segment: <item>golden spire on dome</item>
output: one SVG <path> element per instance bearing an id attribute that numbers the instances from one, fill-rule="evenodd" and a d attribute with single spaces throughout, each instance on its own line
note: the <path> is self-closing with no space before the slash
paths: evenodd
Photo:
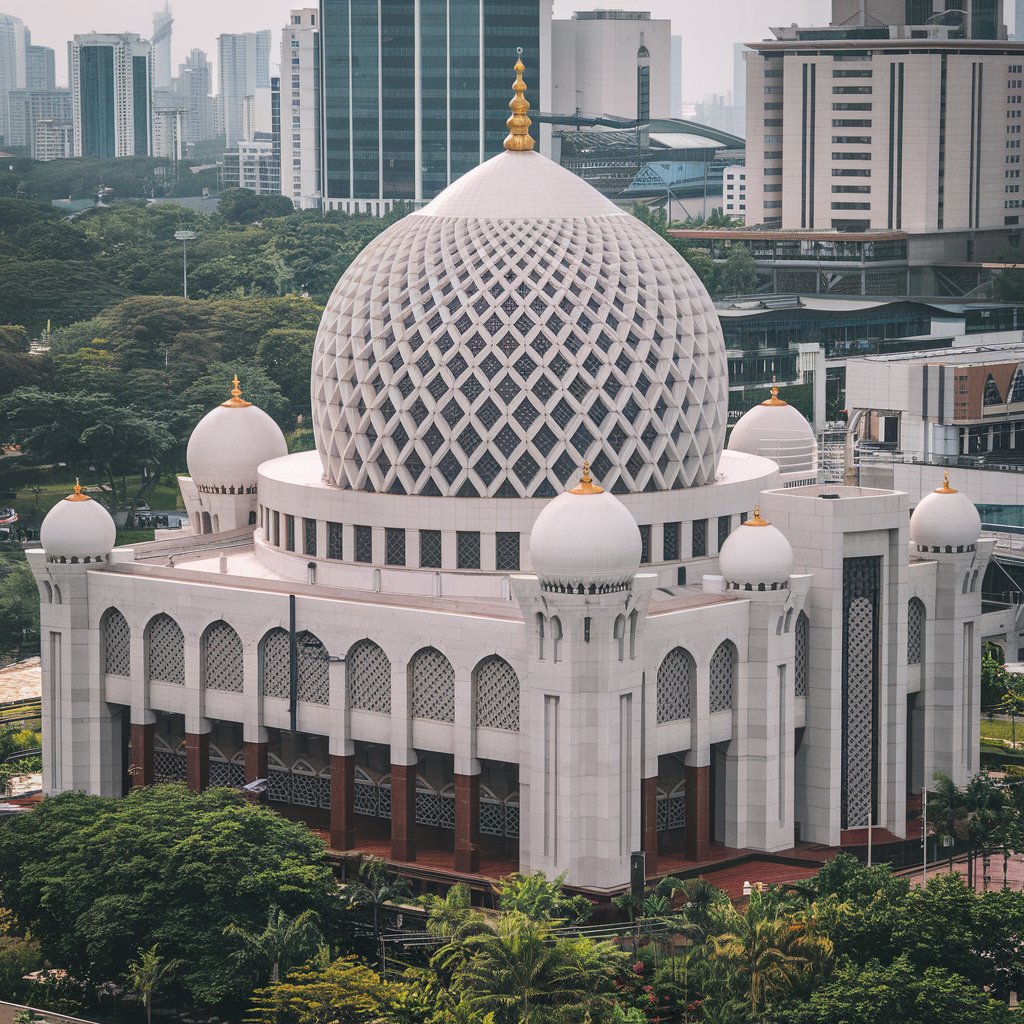
<path id="1" fill-rule="evenodd" d="M 83 493 L 79 480 L 76 476 L 76 482 L 72 493 L 65 498 L 66 501 L 88 501 L 92 499 L 88 495 Z"/>
<path id="2" fill-rule="evenodd" d="M 752 518 L 743 523 L 744 526 L 758 527 L 762 527 L 770 525 L 770 523 L 761 517 L 759 503 L 754 508 Z"/>
<path id="3" fill-rule="evenodd" d="M 231 408 L 239 408 L 248 407 L 252 404 L 242 398 L 238 375 L 236 373 L 233 380 L 233 386 L 230 399 L 222 403 L 222 407 Z"/>
<path id="4" fill-rule="evenodd" d="M 763 406 L 776 407 L 786 406 L 788 403 L 778 397 L 779 393 L 779 389 L 776 385 L 776 379 L 773 374 L 772 382 L 772 386 L 770 390 L 771 394 L 770 398 L 761 403 Z"/>
<path id="5" fill-rule="evenodd" d="M 603 493 L 603 488 L 594 483 L 590 475 L 590 465 L 589 461 L 584 461 L 582 468 L 582 475 L 577 486 L 572 489 L 569 493 L 581 495 Z"/>
<path id="6" fill-rule="evenodd" d="M 514 152 L 528 152 L 534 149 L 534 140 L 529 131 L 533 121 L 526 115 L 530 105 L 524 95 L 527 87 L 523 80 L 524 65 L 521 59 L 522 47 L 517 49 L 517 60 L 514 66 L 517 78 L 513 84 L 514 96 L 508 104 L 513 114 L 505 121 L 510 132 L 504 141 L 504 149 Z"/>
<path id="7" fill-rule="evenodd" d="M 942 487 L 936 489 L 934 493 L 945 494 L 951 494 L 958 493 L 956 489 L 951 488 L 949 481 L 949 471 L 945 469 L 944 474 L 943 483 Z"/>

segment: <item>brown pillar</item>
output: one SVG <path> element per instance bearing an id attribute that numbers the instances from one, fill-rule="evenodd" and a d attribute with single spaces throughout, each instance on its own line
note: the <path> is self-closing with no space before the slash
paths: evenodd
<path id="1" fill-rule="evenodd" d="M 260 779 L 268 779 L 268 744 L 264 742 L 247 742 L 243 743 L 245 763 L 245 779 L 247 784 Z"/>
<path id="2" fill-rule="evenodd" d="M 354 784 L 355 754 L 351 755 L 330 755 L 331 800 L 330 823 L 330 847 L 336 850 L 348 850 L 354 848 Z"/>
<path id="3" fill-rule="evenodd" d="M 189 790 L 197 794 L 209 786 L 209 748 L 210 742 L 209 733 L 186 733 L 186 777 Z"/>
<path id="4" fill-rule="evenodd" d="M 641 847 L 645 853 L 646 871 L 648 875 L 656 873 L 658 869 L 657 797 L 658 776 L 641 779 Z"/>
<path id="5" fill-rule="evenodd" d="M 479 792 L 480 778 L 479 774 L 467 775 L 456 774 L 454 778 L 455 784 L 455 847 L 454 866 L 456 871 L 476 874 L 479 870 Z"/>
<path id="6" fill-rule="evenodd" d="M 400 861 L 412 861 L 416 860 L 415 821 L 415 794 L 416 766 L 391 764 L 391 771 L 391 853 L 392 859 Z"/>
<path id="7" fill-rule="evenodd" d="M 154 748 L 155 724 L 141 724 L 131 723 L 131 764 L 129 769 L 132 789 L 152 785 L 155 779 Z"/>
<path id="8" fill-rule="evenodd" d="M 710 766 L 688 766 L 684 767 L 685 777 L 685 822 L 685 855 L 688 860 L 706 860 L 710 852 Z"/>

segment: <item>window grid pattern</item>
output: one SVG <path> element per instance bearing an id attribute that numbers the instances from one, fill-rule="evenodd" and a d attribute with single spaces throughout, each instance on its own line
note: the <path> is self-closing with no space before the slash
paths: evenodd
<path id="1" fill-rule="evenodd" d="M 516 532 L 497 532 L 495 543 L 495 562 L 497 571 L 505 571 L 518 572 L 520 568 L 520 535 Z"/>
<path id="2" fill-rule="evenodd" d="M 707 519 L 693 521 L 692 528 L 692 557 L 703 557 L 707 555 Z"/>
<path id="3" fill-rule="evenodd" d="M 867 826 L 872 800 L 872 776 L 874 723 L 873 718 L 873 663 L 874 611 L 872 603 L 867 597 L 858 596 L 849 603 L 847 636 L 848 680 L 848 712 L 845 733 L 847 744 L 847 790 L 846 795 L 847 827 Z"/>
<path id="4" fill-rule="evenodd" d="M 503 801 L 499 800 L 492 795 L 481 794 L 479 805 L 479 830 L 481 834 L 502 837 L 519 837 L 519 828 L 520 811 L 517 794 L 512 794 Z"/>
<path id="5" fill-rule="evenodd" d="M 329 665 L 323 644 L 314 634 L 304 631 L 296 635 L 298 678 L 297 682 L 298 700 L 326 706 L 329 702 Z M 264 696 L 290 700 L 291 682 L 291 665 L 289 632 L 278 627 L 266 635 L 263 642 L 263 661 L 262 688 Z"/>
<path id="6" fill-rule="evenodd" d="M 364 525 L 358 525 L 354 527 L 355 541 L 355 561 L 366 563 L 372 562 L 373 558 L 372 528 Z"/>
<path id="7" fill-rule="evenodd" d="M 719 645 L 712 658 L 710 666 L 710 713 L 732 709 L 733 698 L 736 652 L 731 642 L 726 641 Z"/>
<path id="8" fill-rule="evenodd" d="M 209 783 L 211 787 L 240 788 L 246 784 L 245 771 L 243 764 L 217 759 L 211 757 L 209 767 Z"/>
<path id="9" fill-rule="evenodd" d="M 334 560 L 341 560 L 343 557 L 343 529 L 342 524 L 333 522 L 327 522 L 327 558 Z"/>
<path id="10" fill-rule="evenodd" d="M 171 783 L 185 781 L 187 774 L 187 763 L 184 751 L 179 752 L 157 749 L 154 753 L 154 778 L 157 783 Z"/>
<path id="11" fill-rule="evenodd" d="M 681 792 L 674 792 L 670 794 L 659 793 L 657 797 L 656 818 L 658 832 L 684 828 L 686 821 L 685 807 L 686 808 L 685 794 Z"/>
<path id="12" fill-rule="evenodd" d="M 386 564 L 394 566 L 404 566 L 406 562 L 406 539 L 405 530 L 400 528 L 387 528 L 385 532 L 385 544 Z"/>
<path id="13" fill-rule="evenodd" d="M 668 561 L 675 561 L 679 559 L 680 555 L 680 522 L 671 522 L 663 525 L 663 560 Z"/>
<path id="14" fill-rule="evenodd" d="M 455 722 L 455 679 L 453 666 L 442 653 L 434 648 L 427 648 L 417 652 L 410 665 L 412 688 L 412 717 L 447 722 Z"/>
<path id="15" fill-rule="evenodd" d="M 457 569 L 479 569 L 481 548 L 479 531 L 457 531 Z"/>
<path id="16" fill-rule="evenodd" d="M 419 530 L 420 554 L 420 566 L 424 568 L 441 568 L 442 562 L 442 548 L 441 531 L 429 530 Z"/>
<path id="17" fill-rule="evenodd" d="M 696 669 L 694 660 L 688 651 L 680 647 L 676 647 L 665 656 L 659 668 L 657 678 L 657 723 L 662 723 L 689 719 L 691 712 L 690 705 L 692 685 L 695 679 Z"/>
<path id="18" fill-rule="evenodd" d="M 651 560 L 650 542 L 651 536 L 651 527 L 648 523 L 638 526 L 641 540 L 641 553 L 640 560 L 642 564 L 648 564 Z"/>
<path id="19" fill-rule="evenodd" d="M 105 615 L 103 627 L 104 653 L 104 673 L 129 676 L 131 672 L 130 661 L 130 627 L 123 614 L 118 609 L 111 609 Z"/>
<path id="20" fill-rule="evenodd" d="M 476 669 L 476 705 L 475 726 L 518 732 L 520 727 L 520 686 L 517 674 L 510 664 L 499 656 L 491 656 L 484 660 Z"/>
<path id="21" fill-rule="evenodd" d="M 286 539 L 285 547 L 287 551 L 295 551 L 295 517 L 287 513 L 285 517 Z"/>
<path id="22" fill-rule="evenodd" d="M 907 661 L 909 665 L 918 665 L 922 664 L 923 630 L 925 611 L 923 603 L 917 598 L 912 598 L 908 606 L 908 628 Z"/>
<path id="23" fill-rule="evenodd" d="M 351 708 L 387 714 L 391 713 L 391 664 L 385 652 L 374 641 L 364 640 L 354 645 L 350 650 L 346 659 L 346 666 L 349 703 Z"/>
<path id="24" fill-rule="evenodd" d="M 303 553 L 310 556 L 317 556 L 317 524 L 315 519 L 303 518 Z"/>
<path id="25" fill-rule="evenodd" d="M 717 532 L 718 550 L 720 551 L 731 531 L 731 516 L 719 516 L 717 523 Z"/>
<path id="26" fill-rule="evenodd" d="M 805 613 L 801 611 L 797 618 L 795 630 L 794 667 L 794 693 L 796 697 L 806 697 L 808 688 L 809 664 L 809 620 Z"/>
<path id="27" fill-rule="evenodd" d="M 184 640 L 182 631 L 176 622 L 167 614 L 160 614 L 150 621 L 146 631 L 149 676 L 151 680 L 169 683 L 176 685 L 184 685 L 185 680 L 184 657 Z"/>
<path id="28" fill-rule="evenodd" d="M 235 630 L 225 622 L 219 621 L 209 627 L 204 635 L 203 646 L 203 685 L 208 689 L 239 693 L 243 693 L 243 653 L 242 642 Z"/>

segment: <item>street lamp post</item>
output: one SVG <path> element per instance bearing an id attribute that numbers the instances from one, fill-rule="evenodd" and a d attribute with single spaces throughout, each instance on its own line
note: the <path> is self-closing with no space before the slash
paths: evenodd
<path id="1" fill-rule="evenodd" d="M 197 236 L 195 232 L 190 230 L 179 230 L 174 233 L 174 238 L 182 242 L 183 248 L 183 298 L 188 299 L 187 284 L 187 242 L 195 240 Z"/>

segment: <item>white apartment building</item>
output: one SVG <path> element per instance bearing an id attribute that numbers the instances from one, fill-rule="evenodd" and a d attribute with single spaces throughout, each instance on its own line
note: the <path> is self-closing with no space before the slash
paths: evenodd
<path id="1" fill-rule="evenodd" d="M 747 196 L 746 187 L 747 167 L 740 165 L 734 165 L 723 169 L 723 213 L 738 220 L 745 220 Z"/>
<path id="2" fill-rule="evenodd" d="M 257 89 L 270 89 L 269 60 L 271 41 L 271 34 L 269 29 L 257 32 L 219 35 L 218 40 L 220 94 L 223 102 L 225 143 L 228 148 L 234 146 L 244 137 L 243 106 L 245 97 L 254 95 Z"/>
<path id="3" fill-rule="evenodd" d="M 35 122 L 31 153 L 33 159 L 43 162 L 73 157 L 74 142 L 73 125 L 68 121 L 60 121 L 42 117 Z"/>
<path id="4" fill-rule="evenodd" d="M 1014 229 L 1021 219 L 1024 124 L 1024 46 L 996 40 L 898 37 L 902 30 L 893 28 L 884 38 L 837 38 L 832 29 L 786 29 L 787 38 L 749 44 L 753 52 L 747 57 L 747 222 L 785 229 L 900 230 L 917 234 Z M 968 240 L 958 259 L 974 261 L 973 243 Z"/>
<path id="5" fill-rule="evenodd" d="M 275 155 L 273 140 L 268 133 L 260 133 L 259 138 L 239 142 L 235 148 L 225 151 L 221 173 L 221 188 L 248 188 L 260 195 L 276 195 L 280 193 L 280 181 L 278 164 Z"/>
<path id="6" fill-rule="evenodd" d="M 317 8 L 291 10 L 288 25 L 282 30 L 281 51 L 281 192 L 291 198 L 297 209 L 320 208 L 322 193 L 320 171 L 321 149 L 320 145 L 319 30 Z"/>
<path id="7" fill-rule="evenodd" d="M 673 117 L 673 65 L 671 21 L 667 19 L 651 19 L 649 12 L 614 10 L 577 11 L 571 19 L 552 20 L 552 111 L 557 114 L 571 114 L 578 110 L 593 114 L 601 113 L 644 120 Z"/>
<path id="8" fill-rule="evenodd" d="M 153 156 L 176 160 L 181 160 L 184 154 L 185 134 L 185 125 L 188 112 L 184 107 L 158 109 L 154 113 L 153 136 Z"/>

